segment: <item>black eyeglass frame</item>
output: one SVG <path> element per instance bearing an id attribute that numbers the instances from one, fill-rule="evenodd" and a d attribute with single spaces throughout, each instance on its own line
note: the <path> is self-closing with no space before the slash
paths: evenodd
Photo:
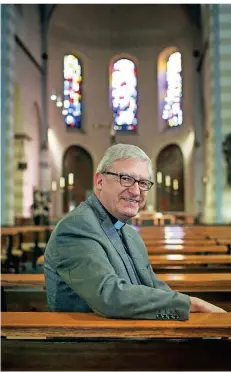
<path id="1" fill-rule="evenodd" d="M 112 175 L 116 176 L 120 178 L 120 182 L 121 186 L 126 187 L 131 187 L 137 182 L 141 191 L 149 191 L 154 184 L 154 182 L 147 180 L 137 180 L 133 177 L 127 174 L 122 174 L 111 172 L 102 172 L 102 174 L 105 174 Z M 128 177 L 134 180 L 134 181 L 130 186 L 126 186 L 121 183 L 122 178 L 123 176 Z M 144 189 L 140 188 L 140 182 L 144 182 L 142 181 L 148 182 L 149 186 L 148 189 Z"/>

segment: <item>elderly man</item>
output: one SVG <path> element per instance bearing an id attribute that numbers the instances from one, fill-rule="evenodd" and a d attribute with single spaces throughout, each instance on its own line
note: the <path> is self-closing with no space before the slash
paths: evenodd
<path id="1" fill-rule="evenodd" d="M 110 147 L 99 164 L 94 179 L 94 194 L 67 215 L 58 223 L 51 236 L 45 252 L 44 268 L 49 309 L 53 311 L 74 312 L 95 312 L 105 317 L 145 319 L 174 319 L 187 320 L 190 312 L 224 312 L 224 310 L 197 298 L 193 297 L 171 290 L 167 284 L 159 280 L 153 271 L 149 261 L 145 245 L 139 234 L 126 223 L 132 217 L 145 205 L 147 194 L 153 184 L 152 164 L 150 158 L 138 147 L 131 145 L 118 144 Z"/>

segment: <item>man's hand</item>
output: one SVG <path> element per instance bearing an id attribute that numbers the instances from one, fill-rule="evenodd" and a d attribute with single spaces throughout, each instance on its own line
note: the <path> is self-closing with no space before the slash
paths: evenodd
<path id="1" fill-rule="evenodd" d="M 190 297 L 191 302 L 190 311 L 191 312 L 210 313 L 226 313 L 226 311 L 225 310 L 214 305 L 210 303 L 196 297 Z"/>

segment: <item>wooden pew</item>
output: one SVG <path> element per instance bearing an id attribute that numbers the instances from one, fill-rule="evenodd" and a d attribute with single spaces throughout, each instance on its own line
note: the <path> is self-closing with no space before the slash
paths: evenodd
<path id="1" fill-rule="evenodd" d="M 189 215 L 183 212 L 181 213 L 175 212 L 167 214 L 165 214 L 147 211 L 141 211 L 141 212 L 136 215 L 138 216 L 133 217 L 132 220 L 132 224 L 135 225 L 142 226 L 144 221 L 148 221 L 148 222 L 153 224 L 153 226 L 166 226 L 178 224 L 178 223 L 183 224 L 187 224 L 191 225 L 194 224 L 195 218 L 195 216 L 191 215 Z"/>
<path id="2" fill-rule="evenodd" d="M 227 311 L 231 311 L 231 273 L 216 273 L 210 272 L 212 273 L 161 273 L 157 274 L 157 277 L 165 282 L 174 290 L 196 296 L 223 308 Z M 41 311 L 45 311 L 46 307 L 46 295 L 43 296 L 44 300 L 43 299 L 44 305 L 41 301 L 41 293 L 38 298 L 36 294 L 33 294 L 33 288 L 30 293 L 23 293 L 23 287 L 28 287 L 28 286 L 45 288 L 44 274 L 2 274 L 1 283 L 2 292 L 4 292 L 5 298 L 5 312 L 7 308 L 7 297 L 9 293 L 6 288 L 17 287 L 17 288 L 21 287 L 21 301 L 23 295 L 24 297 L 23 304 L 26 300 L 28 311 L 33 307 L 38 307 Z M 25 309 L 25 306 L 20 305 Z"/>
<path id="3" fill-rule="evenodd" d="M 218 237 L 225 237 L 230 238 L 231 236 L 231 226 L 227 226 L 223 228 L 220 226 L 196 226 L 180 227 L 176 226 L 170 227 L 134 227 L 141 235 L 144 234 L 157 234 L 155 235 L 162 234 L 172 234 L 176 235 L 180 234 L 186 236 L 193 236 L 191 235 L 204 237 L 209 236 L 217 238 Z"/>
<path id="4" fill-rule="evenodd" d="M 225 255 L 221 254 L 217 255 L 192 255 L 172 254 L 169 254 L 165 255 L 150 255 L 149 258 L 150 262 L 153 267 L 156 267 L 164 265 L 164 266 L 183 265 L 202 265 L 206 264 L 221 265 L 227 265 L 231 264 L 231 255 Z"/>
<path id="5" fill-rule="evenodd" d="M 231 246 L 231 238 L 229 239 L 218 238 L 217 241 L 218 244 L 223 245 Z"/>
<path id="6" fill-rule="evenodd" d="M 44 234 L 43 242 L 46 242 L 49 236 L 49 232 L 53 230 L 54 226 L 51 225 L 47 226 L 40 226 L 34 225 L 30 226 L 24 225 L 26 226 L 19 226 L 1 227 L 1 237 L 7 237 L 8 241 L 6 256 L 4 261 L 6 265 L 10 266 L 12 262 L 16 272 L 19 270 L 18 259 L 17 261 L 17 265 L 13 263 L 15 262 L 14 256 L 22 256 L 24 250 L 28 251 L 28 247 L 31 247 L 32 251 L 32 267 L 36 269 L 36 261 L 38 254 L 41 236 L 38 234 Z M 19 242 L 17 250 L 13 249 L 13 237 L 17 237 Z"/>
<path id="7" fill-rule="evenodd" d="M 192 313 L 188 321 L 165 320 L 161 318 L 162 321 L 156 320 L 139 320 L 111 319 L 102 317 L 94 313 L 21 313 L 9 312 L 7 313 L 2 313 L 2 336 L 9 337 L 20 337 L 24 338 L 45 337 L 76 337 L 115 337 L 132 338 L 137 337 L 164 338 L 175 338 L 220 337 L 231 337 L 231 313 Z"/>
<path id="8" fill-rule="evenodd" d="M 156 276 L 161 280 L 164 281 L 173 289 L 177 291 L 192 292 L 203 292 L 205 291 L 210 292 L 214 292 L 218 291 L 223 292 L 231 292 L 231 273 L 180 273 L 176 274 L 170 273 L 161 273 Z M 1 286 L 5 287 L 20 286 L 41 286 L 45 287 L 45 283 L 44 274 L 1 274 Z"/>
<path id="9" fill-rule="evenodd" d="M 179 254 L 177 253 L 186 254 L 191 253 L 195 254 L 198 253 L 218 253 L 216 254 L 224 253 L 228 253 L 228 247 L 224 245 L 204 245 L 200 246 L 196 245 L 195 246 L 191 245 L 179 245 L 175 244 L 175 245 L 168 244 L 161 246 L 153 244 L 154 245 L 146 245 L 147 249 L 149 255 L 156 254 Z"/>
<path id="10" fill-rule="evenodd" d="M 212 265 L 223 265 L 226 267 L 231 264 L 231 255 L 225 254 L 212 254 L 206 255 L 186 254 L 188 255 L 180 254 L 150 254 L 149 257 L 150 263 L 154 270 L 161 266 L 170 267 L 177 265 L 186 266 L 190 266 L 195 265 L 193 266 Z M 37 260 L 37 265 L 44 265 L 44 256 L 40 256 Z"/>
<path id="11" fill-rule="evenodd" d="M 216 242 L 213 240 L 196 240 L 176 239 L 161 239 L 145 238 L 144 241 L 145 245 L 148 246 L 170 245 L 174 245 L 193 246 L 212 246 L 216 245 Z"/>
<path id="12" fill-rule="evenodd" d="M 216 339 L 221 337 L 226 338 L 231 336 L 231 313 L 209 314 L 191 314 L 188 321 L 164 320 L 138 320 L 106 319 L 92 313 L 83 314 L 76 313 L 2 313 L 2 370 L 47 370 L 48 366 L 50 370 L 172 370 L 228 370 L 230 366 L 230 352 L 231 342 L 227 339 Z"/>
<path id="13" fill-rule="evenodd" d="M 12 269 L 16 272 L 20 271 L 19 270 L 20 259 L 21 259 L 23 252 L 19 249 L 19 245 L 18 230 L 10 227 L 3 227 L 5 228 L 1 228 L 1 263 L 5 266 L 1 269 L 11 270 Z"/>

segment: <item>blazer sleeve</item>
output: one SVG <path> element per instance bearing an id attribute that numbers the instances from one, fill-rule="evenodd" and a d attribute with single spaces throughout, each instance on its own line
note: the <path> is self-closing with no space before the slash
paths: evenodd
<path id="1" fill-rule="evenodd" d="M 190 304 L 190 300 L 189 296 L 170 290 L 161 285 L 157 288 L 148 287 L 143 285 L 133 285 L 118 276 L 110 262 L 102 245 L 98 240 L 89 237 L 84 233 L 89 227 L 89 220 L 84 227 L 82 222 L 81 228 L 69 220 L 62 221 L 62 227 L 56 237 L 56 245 L 57 255 L 56 260 L 58 273 L 61 277 L 82 299 L 86 301 L 93 311 L 104 317 L 119 318 L 150 319 L 174 319 L 185 320 L 189 318 Z"/>
<path id="2" fill-rule="evenodd" d="M 150 263 L 149 265 L 149 269 L 150 275 L 152 279 L 153 282 L 153 286 L 158 289 L 160 289 L 166 291 L 172 291 L 172 290 L 168 285 L 168 284 L 158 278 L 156 274 L 155 274 L 151 265 Z"/>

